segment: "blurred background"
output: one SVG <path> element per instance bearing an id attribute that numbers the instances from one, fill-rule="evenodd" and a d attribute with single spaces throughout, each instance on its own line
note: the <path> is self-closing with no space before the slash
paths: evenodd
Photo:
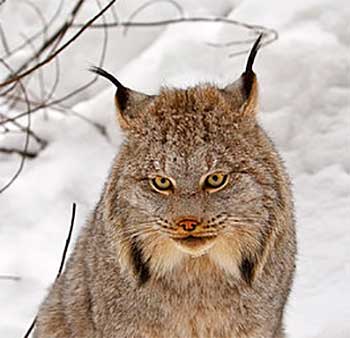
<path id="1" fill-rule="evenodd" d="M 248 51 L 258 35 L 264 32 L 264 46 L 257 57 L 255 68 L 260 84 L 260 121 L 279 149 L 292 179 L 294 188 L 299 247 L 297 274 L 286 315 L 289 338 L 350 338 L 350 41 L 350 6 L 346 0 L 317 0 L 285 2 L 274 0 L 155 0 L 151 1 L 129 0 L 110 1 L 104 0 L 47 1 L 43 0 L 1 0 L 0 8 L 0 337 L 12 338 L 24 336 L 49 286 L 55 280 L 69 226 L 72 202 L 77 204 L 73 242 L 97 201 L 112 161 L 123 138 L 115 120 L 113 101 L 114 88 L 88 71 L 89 66 L 99 65 L 115 75 L 125 86 L 150 94 L 156 94 L 162 86 L 185 88 L 200 83 L 208 82 L 223 86 L 235 80 L 243 72 Z"/>

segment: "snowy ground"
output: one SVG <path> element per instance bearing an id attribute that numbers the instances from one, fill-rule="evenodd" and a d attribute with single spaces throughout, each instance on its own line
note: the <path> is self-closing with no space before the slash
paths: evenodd
<path id="1" fill-rule="evenodd" d="M 350 5 L 346 0 L 312 0 L 306 1 L 246 0 L 196 1 L 180 1 L 190 13 L 224 15 L 237 19 L 278 29 L 280 40 L 260 51 L 255 67 L 261 87 L 261 121 L 281 151 L 294 183 L 299 246 L 298 271 L 286 318 L 290 338 L 350 338 L 350 330 L 350 85 Z M 37 159 L 27 162 L 24 171 L 12 187 L 0 196 L 0 275 L 20 275 L 21 281 L 0 280 L 0 338 L 20 338 L 34 316 L 47 288 L 55 277 L 68 228 L 72 201 L 78 204 L 75 235 L 97 200 L 111 162 L 120 142 L 120 133 L 114 122 L 113 92 L 111 88 L 100 91 L 108 85 L 101 80 L 98 85 L 84 94 L 83 100 L 75 104 L 75 110 L 107 127 L 109 139 L 101 135 L 90 125 L 80 119 L 50 112 L 48 121 L 40 113 L 34 120 L 34 130 L 50 143 Z M 233 37 L 235 29 L 212 24 L 185 24 L 151 31 L 137 30 L 124 39 L 118 32 L 111 36 L 106 68 L 116 74 L 129 87 L 155 94 L 161 85 L 186 86 L 202 81 L 211 81 L 222 85 L 236 78 L 243 69 L 245 57 L 228 59 L 228 50 L 209 47 L 206 42 L 225 41 Z M 93 61 L 96 41 L 102 36 L 92 33 L 83 38 L 79 46 L 68 52 L 64 62 L 73 64 L 73 71 L 64 73 L 66 87 L 59 89 L 62 93 L 89 75 L 85 69 Z M 1 23 L 15 35 L 17 26 L 32 28 L 30 17 L 21 17 L 20 2 L 8 2 L 0 13 Z M 18 164 L 18 156 L 0 155 L 0 186 L 6 183 Z M 173 14 L 162 4 L 162 11 L 148 11 L 148 15 L 157 18 Z M 0 137 L 2 144 L 23 144 L 23 139 Z M 128 6 L 135 8 L 136 1 L 120 0 L 120 5 L 127 14 Z M 42 0 L 34 1 L 52 13 L 54 6 Z M 83 64 L 74 65 L 74 52 L 84 56 Z M 86 11 L 87 18 L 97 9 L 92 5 Z M 10 23 L 6 11 L 13 13 Z"/>

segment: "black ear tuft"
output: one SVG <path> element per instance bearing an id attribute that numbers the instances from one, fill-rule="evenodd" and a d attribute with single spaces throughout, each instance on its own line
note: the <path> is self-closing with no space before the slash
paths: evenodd
<path id="1" fill-rule="evenodd" d="M 246 258 L 243 258 L 243 259 L 240 266 L 241 275 L 244 281 L 250 286 L 251 286 L 254 278 L 255 263 L 250 259 Z"/>
<path id="2" fill-rule="evenodd" d="M 106 78 L 114 84 L 118 89 L 121 88 L 125 88 L 121 83 L 121 82 L 114 77 L 114 76 L 103 69 L 99 67 L 95 66 L 93 66 L 89 68 L 90 71 L 98 75 L 102 76 Z"/>
<path id="3" fill-rule="evenodd" d="M 249 54 L 245 70 L 242 74 L 239 79 L 225 87 L 223 91 L 231 97 L 232 97 L 232 102 L 231 100 L 233 110 L 240 113 L 242 117 L 255 117 L 258 109 L 258 87 L 257 78 L 253 70 L 253 66 L 256 55 L 262 44 L 261 43 L 264 34 L 260 34 L 253 46 Z"/>
<path id="4" fill-rule="evenodd" d="M 116 96 L 117 102 L 121 110 L 124 111 L 127 106 L 127 103 L 129 99 L 129 89 L 123 86 L 121 82 L 114 77 L 114 76 L 103 69 L 99 67 L 93 66 L 88 69 L 92 72 L 103 77 L 104 77 L 110 81 L 117 87 Z"/>
<path id="5" fill-rule="evenodd" d="M 254 81 L 256 76 L 253 70 L 253 66 L 257 53 L 261 46 L 261 42 L 263 35 L 263 33 L 261 33 L 255 42 L 250 52 L 246 66 L 245 72 L 242 74 L 243 84 L 244 93 L 246 98 L 250 96 Z"/>
<path id="6" fill-rule="evenodd" d="M 253 66 L 257 53 L 259 50 L 261 46 L 261 41 L 264 34 L 262 33 L 261 33 L 255 42 L 250 52 L 246 66 L 245 74 L 246 73 L 253 73 Z"/>

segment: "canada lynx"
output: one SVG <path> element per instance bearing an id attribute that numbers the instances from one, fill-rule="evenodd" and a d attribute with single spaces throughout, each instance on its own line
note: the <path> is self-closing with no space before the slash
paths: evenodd
<path id="1" fill-rule="evenodd" d="M 289 181 L 279 157 L 270 141 L 256 120 L 257 104 L 257 80 L 252 68 L 255 56 L 260 46 L 261 36 L 253 46 L 245 71 L 237 81 L 222 89 L 209 85 L 202 85 L 184 90 L 164 89 L 156 96 L 150 96 L 127 89 L 113 76 L 99 68 L 93 70 L 112 81 L 118 88 L 115 97 L 120 125 L 125 132 L 126 138 L 114 163 L 100 200 L 88 224 L 82 231 L 64 273 L 54 284 L 39 310 L 35 338 L 284 338 L 283 314 L 294 274 L 296 245 L 293 211 Z"/>

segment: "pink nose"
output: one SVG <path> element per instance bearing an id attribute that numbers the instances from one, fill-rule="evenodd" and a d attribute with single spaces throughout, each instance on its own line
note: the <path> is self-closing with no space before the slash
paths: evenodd
<path id="1" fill-rule="evenodd" d="M 197 220 L 193 219 L 182 219 L 184 220 L 180 220 L 177 224 L 178 226 L 183 228 L 183 230 L 191 232 L 191 231 L 195 230 L 195 229 L 199 224 L 199 222 Z"/>

